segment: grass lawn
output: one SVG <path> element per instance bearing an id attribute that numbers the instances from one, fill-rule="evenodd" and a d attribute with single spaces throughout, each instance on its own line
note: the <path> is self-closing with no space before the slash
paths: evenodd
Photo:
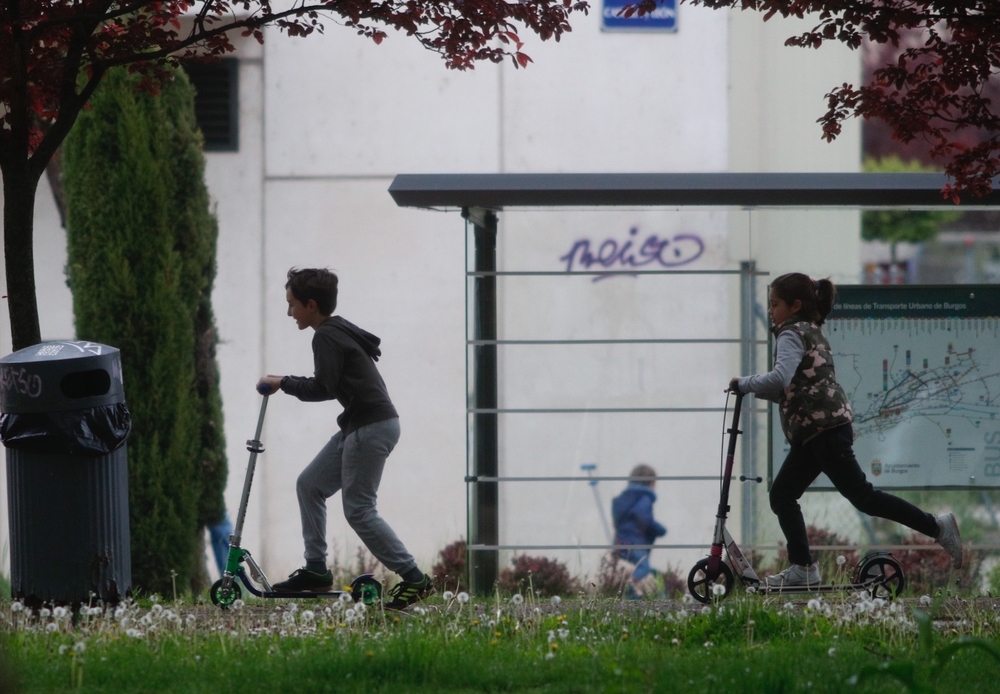
<path id="1" fill-rule="evenodd" d="M 257 602 L 224 612 L 206 605 L 142 603 L 82 615 L 75 621 L 62 611 L 32 616 L 7 604 L 0 606 L 8 674 L 16 692 L 287 692 L 764 692 L 1000 692 L 1000 618 L 991 600 L 873 602 L 860 596 L 794 602 L 757 596 L 734 596 L 711 608 L 677 602 L 623 602 L 611 600 L 519 601 L 515 600 L 463 601 L 437 599 L 406 614 L 386 613 L 339 602 Z"/>

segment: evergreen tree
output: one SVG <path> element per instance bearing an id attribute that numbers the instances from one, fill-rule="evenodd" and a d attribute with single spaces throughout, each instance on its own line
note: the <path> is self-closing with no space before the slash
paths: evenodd
<path id="1" fill-rule="evenodd" d="M 216 225 L 203 179 L 204 160 L 194 115 L 193 88 L 180 70 L 155 95 L 135 89 L 140 79 L 121 68 L 111 71 L 65 144 L 65 180 L 67 200 L 68 275 L 73 294 L 77 337 L 117 346 L 122 354 L 126 400 L 134 421 L 128 444 L 133 586 L 147 593 L 171 594 L 174 585 L 184 587 L 199 573 L 198 558 L 202 557 L 201 528 L 222 518 L 226 470 L 222 433 L 221 407 L 214 359 L 215 333 L 210 297 L 215 270 Z"/>

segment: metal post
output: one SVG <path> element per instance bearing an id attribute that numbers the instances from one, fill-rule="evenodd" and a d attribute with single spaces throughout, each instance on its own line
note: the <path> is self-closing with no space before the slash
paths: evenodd
<path id="1" fill-rule="evenodd" d="M 498 414 L 476 412 L 473 416 L 472 447 L 472 488 L 470 496 L 469 545 L 499 545 L 498 483 L 494 482 L 478 482 L 478 477 L 498 477 Z M 473 405 L 476 410 L 498 408 L 497 348 L 496 344 L 480 344 L 473 347 Z M 475 272 L 496 272 L 497 215 L 491 211 L 477 208 L 463 210 L 463 214 L 474 226 Z M 473 339 L 486 341 L 497 340 L 497 305 L 496 276 L 490 275 L 474 277 L 474 306 Z M 473 550 L 468 553 L 470 576 L 470 590 L 476 595 L 488 595 L 493 592 L 499 569 L 499 550 Z"/>
<path id="2" fill-rule="evenodd" d="M 748 375 L 754 373 L 756 366 L 756 328 L 757 318 L 755 314 L 755 261 L 745 261 L 740 263 L 740 287 L 741 375 Z M 741 468 L 743 477 L 754 480 L 757 476 L 757 469 L 755 452 L 756 438 L 756 419 L 751 408 L 747 408 L 741 444 Z M 756 496 L 756 486 L 754 482 L 747 481 L 743 483 L 741 499 L 741 525 L 742 543 L 746 546 L 752 546 L 755 536 Z"/>

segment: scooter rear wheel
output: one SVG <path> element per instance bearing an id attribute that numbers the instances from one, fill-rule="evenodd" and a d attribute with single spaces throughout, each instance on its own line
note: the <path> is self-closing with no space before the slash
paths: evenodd
<path id="1" fill-rule="evenodd" d="M 697 601 L 707 604 L 711 603 L 715 598 L 723 599 L 729 595 L 734 583 L 733 573 L 727 563 L 720 558 L 718 576 L 713 580 L 709 579 L 708 569 L 709 559 L 705 558 L 698 561 L 694 566 L 688 576 L 688 587 L 691 594 Z M 724 591 L 716 595 L 715 586 L 721 586 Z"/>
<path id="2" fill-rule="evenodd" d="M 891 556 L 884 554 L 880 554 L 864 558 L 858 572 L 859 583 L 866 583 L 873 580 L 870 590 L 872 598 L 881 598 L 887 600 L 891 600 L 901 594 L 905 587 L 905 578 L 900 564 Z"/>
<path id="3" fill-rule="evenodd" d="M 375 606 L 381 601 L 382 591 L 382 583 L 371 576 L 361 576 L 353 581 L 351 585 L 351 596 L 355 602 L 359 602 L 363 603 L 367 606 Z"/>
<path id="4" fill-rule="evenodd" d="M 242 590 L 234 578 L 228 593 L 223 590 L 223 580 L 219 578 L 212 586 L 210 590 L 210 597 L 213 603 L 222 609 L 227 609 L 237 600 L 241 598 Z"/>

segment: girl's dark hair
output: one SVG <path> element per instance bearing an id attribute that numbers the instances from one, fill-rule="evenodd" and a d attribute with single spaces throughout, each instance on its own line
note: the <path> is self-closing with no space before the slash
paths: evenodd
<path id="1" fill-rule="evenodd" d="M 796 300 L 801 301 L 802 309 L 797 313 L 801 318 L 821 326 L 832 309 L 834 304 L 836 293 L 835 285 L 828 278 L 813 280 L 803 273 L 790 273 L 780 276 L 771 282 L 771 288 L 780 299 L 790 305 Z"/>
<path id="2" fill-rule="evenodd" d="M 291 290 L 293 296 L 304 305 L 310 300 L 314 300 L 320 313 L 325 316 L 331 315 L 336 308 L 338 288 L 338 276 L 327 269 L 301 269 L 291 268 L 288 272 L 285 288 Z"/>

